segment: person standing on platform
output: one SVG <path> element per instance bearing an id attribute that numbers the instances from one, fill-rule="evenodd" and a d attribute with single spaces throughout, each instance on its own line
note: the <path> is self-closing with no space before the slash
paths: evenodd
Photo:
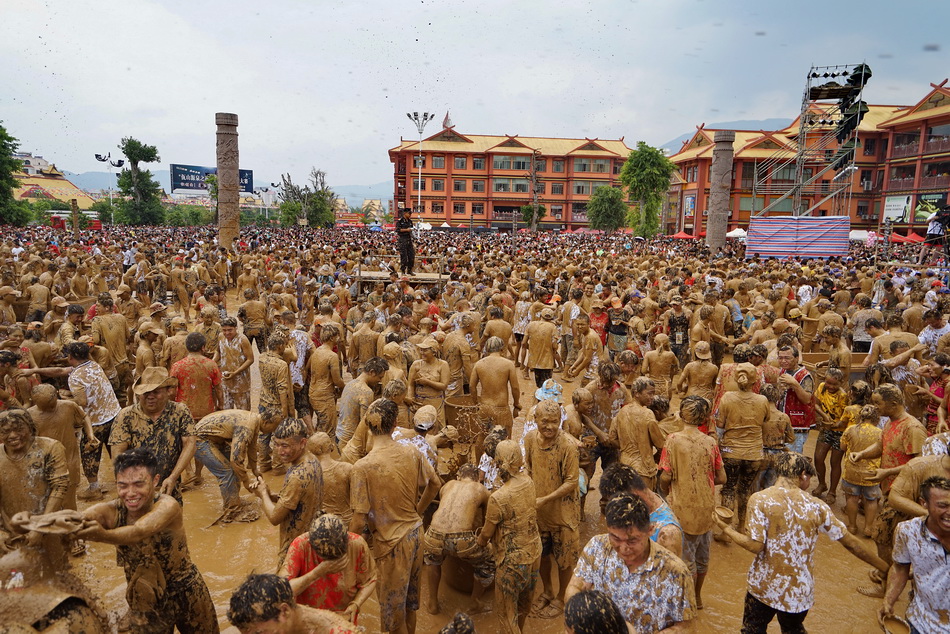
<path id="1" fill-rule="evenodd" d="M 396 223 L 396 229 L 399 241 L 400 269 L 403 274 L 412 275 L 415 263 L 415 254 L 412 236 L 413 224 L 411 218 L 411 210 L 407 208 L 400 210 L 400 215 Z"/>

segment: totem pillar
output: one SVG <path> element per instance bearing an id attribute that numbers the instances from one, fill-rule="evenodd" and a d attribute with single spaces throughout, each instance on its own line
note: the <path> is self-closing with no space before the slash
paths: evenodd
<path id="1" fill-rule="evenodd" d="M 719 248 L 724 247 L 731 213 L 731 193 L 734 152 L 733 145 L 735 138 L 735 131 L 723 130 L 715 132 L 709 189 L 710 188 L 706 234 L 706 241 L 711 253 L 715 255 Z"/>
<path id="2" fill-rule="evenodd" d="M 216 157 L 218 192 L 218 235 L 219 245 L 231 250 L 240 230 L 239 184 L 238 115 L 229 113 L 216 113 L 215 120 L 217 126 L 216 137 Z"/>

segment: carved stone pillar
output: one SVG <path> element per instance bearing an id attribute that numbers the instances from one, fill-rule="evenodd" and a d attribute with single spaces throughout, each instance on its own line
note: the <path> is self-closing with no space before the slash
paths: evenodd
<path id="1" fill-rule="evenodd" d="M 731 191 L 734 156 L 733 144 L 735 140 L 735 132 L 726 130 L 715 132 L 713 153 L 711 169 L 706 242 L 714 256 L 725 244 L 731 210 Z"/>
<path id="2" fill-rule="evenodd" d="M 216 162 L 217 168 L 219 245 L 231 249 L 234 241 L 238 236 L 240 227 L 239 190 L 239 154 L 237 125 L 238 127 L 238 115 L 229 113 L 216 113 L 215 118 L 217 127 L 216 136 Z"/>

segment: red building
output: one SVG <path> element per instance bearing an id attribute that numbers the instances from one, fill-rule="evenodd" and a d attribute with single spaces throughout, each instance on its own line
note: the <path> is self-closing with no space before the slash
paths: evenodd
<path id="1" fill-rule="evenodd" d="M 824 173 L 813 189 L 803 194 L 802 206 L 818 205 L 814 215 L 850 215 L 853 228 L 877 229 L 886 218 L 891 218 L 896 229 L 924 234 L 926 213 L 916 208 L 923 202 L 946 202 L 950 181 L 950 91 L 943 81 L 914 106 L 871 105 L 858 128 L 859 146 L 855 152 L 853 172 L 836 176 L 835 172 Z M 797 151 L 799 123 L 797 118 L 786 129 L 775 131 L 736 131 L 730 228 L 747 228 L 750 216 L 768 206 L 792 185 L 795 173 L 787 164 L 775 161 L 777 157 L 793 157 Z M 679 230 L 695 233 L 703 232 L 708 211 L 709 181 L 715 131 L 700 125 L 695 133 L 671 159 L 679 169 L 668 193 L 666 233 L 673 233 Z M 825 192 L 830 191 L 843 177 L 851 181 L 850 193 L 838 209 L 834 203 L 820 204 Z M 793 213 L 793 200 L 786 197 L 769 215 L 789 215 Z M 818 173 L 828 157 L 805 164 L 805 176 Z"/>
<path id="2" fill-rule="evenodd" d="M 538 227 L 544 229 L 575 229 L 587 226 L 586 206 L 593 191 L 601 186 L 619 186 L 620 169 L 630 152 L 622 140 L 574 139 L 478 135 L 463 135 L 450 126 L 422 141 L 422 172 L 420 180 L 417 160 L 420 154 L 419 140 L 401 140 L 400 145 L 388 151 L 394 167 L 394 198 L 397 208 L 416 208 L 421 192 L 421 212 L 416 216 L 436 226 L 440 225 L 511 228 L 513 219 L 521 220 L 520 208 L 533 202 L 532 179 L 536 185 L 537 199 L 547 210 Z"/>

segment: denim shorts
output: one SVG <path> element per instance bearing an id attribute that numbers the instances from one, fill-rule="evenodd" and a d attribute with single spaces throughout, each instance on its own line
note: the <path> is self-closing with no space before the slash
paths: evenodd
<path id="1" fill-rule="evenodd" d="M 882 496 L 880 485 L 865 486 L 853 484 L 842 479 L 840 483 L 841 487 L 845 494 L 862 498 L 869 501 L 879 500 Z"/>

